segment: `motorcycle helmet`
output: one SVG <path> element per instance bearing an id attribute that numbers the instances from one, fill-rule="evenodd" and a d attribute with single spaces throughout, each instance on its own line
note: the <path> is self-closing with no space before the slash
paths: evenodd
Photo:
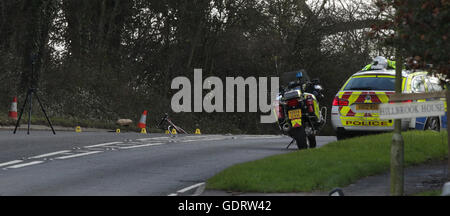
<path id="1" fill-rule="evenodd" d="M 371 69 L 379 70 L 382 69 L 386 69 L 388 66 L 388 62 L 386 58 L 381 56 L 377 56 L 379 57 L 374 58 L 372 64 Z"/>

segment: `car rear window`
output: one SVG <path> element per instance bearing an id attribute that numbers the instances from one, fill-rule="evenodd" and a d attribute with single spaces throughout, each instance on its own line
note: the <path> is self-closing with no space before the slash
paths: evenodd
<path id="1" fill-rule="evenodd" d="M 344 89 L 345 90 L 376 90 L 391 91 L 395 91 L 395 77 L 379 76 L 373 76 L 369 77 L 353 77 L 349 80 Z"/>

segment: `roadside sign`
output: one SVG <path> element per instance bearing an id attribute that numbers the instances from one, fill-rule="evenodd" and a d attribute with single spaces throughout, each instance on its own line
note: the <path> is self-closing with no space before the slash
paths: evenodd
<path id="1" fill-rule="evenodd" d="M 402 101 L 411 100 L 432 99 L 445 98 L 446 103 L 450 105 L 450 90 L 445 90 L 447 91 L 421 93 L 405 94 L 398 93 L 390 96 L 390 101 L 400 102 Z M 425 113 L 425 116 L 432 116 L 432 114 L 435 116 L 444 115 L 445 113 L 445 106 L 443 106 L 438 104 L 433 107 L 437 109 L 435 113 L 431 113 L 432 106 L 429 113 L 425 111 L 428 111 L 426 107 L 424 107 L 425 110 L 421 109 L 422 112 L 418 112 L 413 114 L 417 117 L 418 115 L 423 116 L 423 115 L 417 113 Z M 387 104 L 387 106 L 384 106 L 383 115 L 382 113 L 383 118 L 402 118 L 402 113 L 389 113 L 388 108 L 395 104 Z M 447 136 L 448 152 L 447 180 L 450 180 L 450 136 Z M 447 134 L 450 134 L 450 118 L 447 118 Z M 443 101 L 431 101 L 438 103 L 443 103 Z M 398 104 L 400 106 L 408 103 Z M 447 86 L 448 88 L 450 86 L 448 83 Z M 432 103 L 431 102 L 424 102 L 426 103 Z M 418 104 L 424 103 L 423 101 Z M 413 116 L 407 116 L 410 118 Z M 437 110 L 442 109 L 439 111 Z"/>
<path id="2" fill-rule="evenodd" d="M 414 102 L 408 103 L 404 103 L 382 104 L 380 105 L 379 110 L 380 119 L 393 119 L 412 118 L 417 117 L 438 116 L 445 115 L 445 108 L 444 101 L 437 100 L 439 101 Z"/>

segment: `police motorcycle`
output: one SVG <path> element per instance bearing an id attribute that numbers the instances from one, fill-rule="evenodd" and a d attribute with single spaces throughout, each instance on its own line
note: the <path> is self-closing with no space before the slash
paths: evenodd
<path id="1" fill-rule="evenodd" d="M 296 81 L 290 81 L 286 87 L 281 86 L 279 94 L 277 98 L 278 103 L 275 107 L 275 111 L 278 121 L 278 125 L 283 134 L 287 135 L 293 138 L 293 139 L 287 147 L 288 149 L 295 140 L 298 149 L 315 148 L 316 146 L 316 136 L 326 123 L 327 107 L 319 107 L 319 103 L 318 100 L 324 98 L 323 89 L 318 78 L 310 81 L 305 72 L 296 72 Z"/>

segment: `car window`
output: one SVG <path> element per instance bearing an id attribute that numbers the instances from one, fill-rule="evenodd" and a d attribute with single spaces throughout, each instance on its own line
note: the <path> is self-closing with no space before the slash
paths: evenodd
<path id="1" fill-rule="evenodd" d="M 391 91 L 395 91 L 395 78 L 393 77 L 385 77 L 387 76 L 379 77 L 374 76 L 372 77 L 352 77 L 344 88 L 344 90 L 374 90 Z"/>
<path id="2" fill-rule="evenodd" d="M 414 92 L 425 92 L 425 89 L 424 76 L 414 76 L 411 82 L 411 90 Z"/>

